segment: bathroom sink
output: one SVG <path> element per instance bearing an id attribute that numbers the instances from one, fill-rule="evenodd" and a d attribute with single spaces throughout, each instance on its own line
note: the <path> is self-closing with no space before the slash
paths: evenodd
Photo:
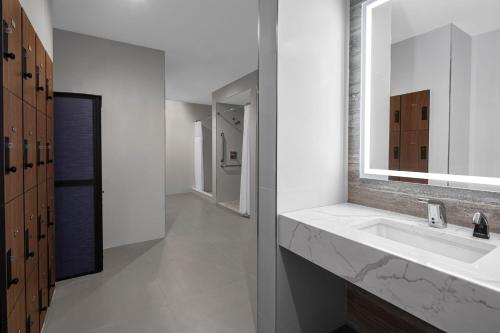
<path id="1" fill-rule="evenodd" d="M 450 234 L 430 227 L 427 230 L 422 227 L 413 227 L 397 221 L 386 219 L 377 219 L 369 224 L 365 224 L 357 227 L 358 229 L 376 236 L 407 245 L 421 250 L 467 263 L 473 263 L 483 257 L 496 248 L 496 246 L 480 241 Z"/>

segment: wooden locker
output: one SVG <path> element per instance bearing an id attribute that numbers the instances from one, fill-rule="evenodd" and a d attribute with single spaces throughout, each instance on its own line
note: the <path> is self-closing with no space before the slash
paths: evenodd
<path id="1" fill-rule="evenodd" d="M 430 115 L 429 111 L 430 99 L 430 91 L 429 90 L 406 94 L 401 96 L 401 138 L 400 145 L 401 149 L 400 160 L 400 168 L 404 171 L 421 172 L 425 173 L 428 172 L 429 136 L 429 129 Z M 401 178 L 401 181 L 427 184 L 429 182 L 424 179 Z"/>
<path id="2" fill-rule="evenodd" d="M 40 331 L 39 320 L 39 305 L 40 307 L 38 296 L 39 289 L 38 278 L 38 268 L 30 274 L 27 279 L 26 286 L 26 328 L 27 332 L 32 333 L 37 333 Z"/>
<path id="3" fill-rule="evenodd" d="M 22 100 L 5 90 L 4 88 L 4 134 L 5 156 L 5 167 L 4 171 L 5 175 L 5 202 L 8 202 L 23 193 L 23 167 L 22 163 L 23 155 L 22 120 Z"/>
<path id="4" fill-rule="evenodd" d="M 26 275 L 30 275 L 35 269 L 38 273 L 38 232 L 37 211 L 38 207 L 37 194 L 37 189 L 34 188 L 24 194 L 24 215 L 25 237 L 25 248 L 26 270 Z"/>
<path id="5" fill-rule="evenodd" d="M 24 190 L 25 192 L 35 187 L 37 183 L 36 162 L 36 145 L 37 141 L 36 134 L 36 120 L 37 114 L 36 109 L 25 102 L 23 105 L 23 160 L 24 182 Z"/>
<path id="6" fill-rule="evenodd" d="M 42 326 L 45 319 L 46 312 L 48 307 L 48 286 L 49 282 L 48 277 L 48 239 L 47 214 L 47 189 L 46 182 L 38 185 L 38 230 L 39 240 L 38 244 L 39 264 L 39 299 L 40 305 L 39 309 L 40 311 L 40 326 Z"/>
<path id="7" fill-rule="evenodd" d="M 7 291 L 7 313 L 10 314 L 14 309 L 14 307 L 24 290 L 25 283 L 24 236 L 23 197 L 18 197 L 5 205 L 5 235 L 6 249 Z"/>
<path id="8" fill-rule="evenodd" d="M 37 177 L 37 183 L 40 184 L 46 181 L 47 172 L 46 161 L 46 143 L 47 145 L 46 138 L 46 117 L 42 112 L 37 112 L 37 141 L 36 145 Z"/>
<path id="9" fill-rule="evenodd" d="M 22 98 L 22 9 L 18 0 L 2 0 L 3 14 L 3 41 L 7 48 L 3 50 L 3 86 L 19 98 Z"/>
<path id="10" fill-rule="evenodd" d="M 46 52 L 39 38 L 37 36 L 36 38 L 36 88 L 37 92 L 36 105 L 37 110 L 42 113 L 46 114 L 46 79 L 46 64 L 45 66 L 46 58 Z"/>
<path id="11" fill-rule="evenodd" d="M 26 333 L 26 304 L 24 294 L 24 288 L 23 290 L 23 297 L 20 297 L 18 301 L 15 306 L 14 310 L 10 314 L 7 321 L 8 333 Z"/>
<path id="12" fill-rule="evenodd" d="M 23 38 L 22 45 L 22 66 L 23 88 L 23 101 L 36 108 L 36 59 L 35 55 L 36 45 L 36 34 L 32 25 L 24 10 L 23 12 L 23 30 L 22 34 Z"/>
<path id="13" fill-rule="evenodd" d="M 54 122 L 53 118 L 47 117 L 47 138 L 46 136 L 47 144 L 46 156 L 47 166 L 47 179 L 54 179 Z"/>
<path id="14" fill-rule="evenodd" d="M 48 54 L 46 53 L 45 57 L 46 61 L 46 84 L 47 94 L 46 98 L 47 98 L 46 112 L 48 117 L 53 118 L 54 95 L 53 88 L 53 63 Z"/>

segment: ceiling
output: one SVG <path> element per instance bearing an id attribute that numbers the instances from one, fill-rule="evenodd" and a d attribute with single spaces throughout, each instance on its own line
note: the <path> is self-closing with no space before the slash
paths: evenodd
<path id="1" fill-rule="evenodd" d="M 211 92 L 257 69 L 258 65 L 258 30 L 258 0 L 53 0 L 53 21 L 56 28 L 156 49 L 164 50 L 166 55 L 166 99 L 207 104 L 211 104 Z"/>
<path id="2" fill-rule="evenodd" d="M 394 43 L 425 33 L 452 23 L 470 35 L 474 36 L 494 30 L 500 29 L 500 0 L 391 0 L 390 3 L 392 7 L 392 41 Z"/>

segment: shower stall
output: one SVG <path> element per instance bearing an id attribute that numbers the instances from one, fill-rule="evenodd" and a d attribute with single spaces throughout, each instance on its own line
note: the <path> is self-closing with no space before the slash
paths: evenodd
<path id="1" fill-rule="evenodd" d="M 252 73 L 220 89 L 213 94 L 213 113 L 216 119 L 215 146 L 215 166 L 214 171 L 216 182 L 215 199 L 218 204 L 245 217 L 254 218 L 256 214 L 257 160 L 257 145 L 256 141 L 257 133 L 257 116 L 258 112 L 257 101 L 257 73 Z"/>

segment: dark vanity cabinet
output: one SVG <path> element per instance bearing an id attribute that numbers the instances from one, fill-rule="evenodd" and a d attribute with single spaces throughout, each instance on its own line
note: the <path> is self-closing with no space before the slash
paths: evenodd
<path id="1" fill-rule="evenodd" d="M 19 0 L 2 0 L 2 15 L 3 87 L 2 91 L 3 121 L 3 147 L 2 155 L 4 168 L 0 181 L 3 186 L 0 218 L 3 235 L 0 244 L 4 252 L 0 268 L 4 273 L 1 279 L 0 333 L 8 332 L 17 333 L 24 332 L 35 333 L 41 331 L 55 285 L 54 263 L 55 254 L 54 173 L 53 128 L 53 64 Z"/>

